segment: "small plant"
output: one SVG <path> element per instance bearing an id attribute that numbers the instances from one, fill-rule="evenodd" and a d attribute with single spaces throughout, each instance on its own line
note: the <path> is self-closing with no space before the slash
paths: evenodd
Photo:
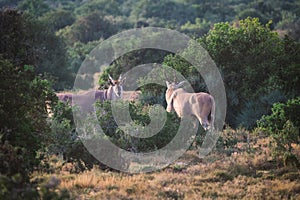
<path id="1" fill-rule="evenodd" d="M 228 126 L 226 126 L 226 128 L 222 131 L 218 140 L 216 144 L 216 147 L 217 151 L 225 153 L 228 155 L 230 155 L 235 152 L 239 152 L 246 149 L 249 150 L 250 141 L 249 136 L 249 132 L 246 130 L 242 128 L 235 130 Z"/>
<path id="2" fill-rule="evenodd" d="M 299 160 L 295 159 L 291 159 L 293 152 L 293 144 L 299 144 L 300 142 L 299 128 L 300 124 L 299 109 L 300 111 L 300 97 L 289 100 L 286 104 L 280 103 L 274 103 L 272 110 L 272 114 L 267 116 L 263 116 L 261 120 L 258 121 L 258 129 L 261 129 L 272 137 L 273 141 L 271 145 L 273 149 L 273 154 L 277 159 L 282 159 L 284 164 L 293 160 L 294 164 L 299 165 Z"/>

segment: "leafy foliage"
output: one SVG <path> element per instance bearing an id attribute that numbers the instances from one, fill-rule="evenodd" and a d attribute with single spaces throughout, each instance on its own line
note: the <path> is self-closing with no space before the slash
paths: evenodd
<path id="1" fill-rule="evenodd" d="M 50 130 L 46 121 L 47 115 L 45 105 L 45 101 L 51 99 L 54 95 L 49 82 L 34 75 L 33 67 L 26 65 L 22 67 L 15 66 L 7 60 L 0 59 L 0 160 L 1 158 L 0 171 L 1 175 L 0 182 L 0 196 L 7 199 L 16 199 L 17 197 L 24 198 L 28 195 L 31 197 L 38 195 L 34 189 L 22 190 L 29 182 L 29 174 L 33 172 L 39 165 L 44 156 L 43 152 L 44 146 L 47 142 L 47 134 Z"/>
<path id="2" fill-rule="evenodd" d="M 214 29 L 210 31 L 207 35 L 199 40 L 208 51 L 221 70 L 224 77 L 225 87 L 235 92 L 235 101 L 229 101 L 229 110 L 233 116 L 237 116 L 240 112 L 244 112 L 242 109 L 247 107 L 247 102 L 257 99 L 264 94 L 270 94 L 276 89 L 288 94 L 297 94 L 296 84 L 299 84 L 298 76 L 300 71 L 295 68 L 300 56 L 295 52 L 299 51 L 299 44 L 291 41 L 287 38 L 283 40 L 278 37 L 278 35 L 270 30 L 270 22 L 266 25 L 261 25 L 257 18 L 255 19 L 247 18 L 234 25 L 227 23 L 221 23 L 215 24 Z M 234 118 L 229 118 L 228 122 L 233 125 L 237 125 Z M 258 111 L 262 114 L 268 109 L 262 108 L 264 110 Z"/>
<path id="3" fill-rule="evenodd" d="M 44 22 L 53 27 L 54 30 L 58 30 L 70 25 L 72 25 L 75 21 L 76 19 L 73 13 L 70 11 L 62 9 L 58 9 L 60 10 L 55 10 L 48 12 L 42 16 L 41 15 L 40 20 Z"/>
<path id="4" fill-rule="evenodd" d="M 115 34 L 117 30 L 116 26 L 107 18 L 105 16 L 102 12 L 96 11 L 95 11 L 86 16 L 81 17 L 75 21 L 75 23 L 70 26 L 67 27 L 59 32 L 59 34 L 63 36 L 68 42 L 70 44 L 77 42 L 81 42 L 85 43 L 90 42 L 88 41 L 98 40 L 102 38 L 107 38 L 110 36 Z"/>
<path id="5" fill-rule="evenodd" d="M 118 5 L 119 2 L 115 0 L 92 0 L 75 9 L 75 14 L 78 15 L 85 15 L 88 13 L 93 13 L 93 12 L 101 10 L 106 15 L 114 15 L 116 16 L 121 15 L 120 7 Z"/>
<path id="6" fill-rule="evenodd" d="M 46 3 L 42 0 L 23 0 L 25 1 L 21 1 L 18 5 L 19 9 L 28 11 L 29 12 L 35 16 L 40 16 L 44 14 L 44 13 L 49 11 L 50 9 L 47 3 Z"/>
<path id="7" fill-rule="evenodd" d="M 300 104 L 300 97 L 297 97 L 288 101 L 284 104 L 285 103 L 275 103 L 272 108 L 272 114 L 264 116 L 262 118 L 258 123 L 258 128 L 266 132 L 274 139 L 273 150 L 274 155 L 278 158 L 282 158 L 285 163 L 289 159 L 296 156 L 293 155 L 292 146 L 294 144 L 300 144 L 300 137 L 299 132 L 300 120 L 299 116 Z M 296 165 L 300 164 L 300 160 L 296 161 Z"/>
<path id="8" fill-rule="evenodd" d="M 299 110 L 300 102 L 300 97 L 297 97 L 297 98 L 289 100 L 286 104 L 282 103 L 275 103 L 272 108 L 272 113 L 273 114 L 262 117 L 258 124 L 259 127 L 264 128 L 269 132 L 272 133 L 279 131 L 283 129 L 286 122 L 289 121 L 296 127 L 300 126 Z"/>
<path id="9" fill-rule="evenodd" d="M 160 1 L 156 0 L 152 1 L 148 0 L 142 0 L 144 1 L 139 1 L 132 11 L 132 17 L 135 19 L 155 19 L 159 22 L 158 18 L 159 19 L 171 24 L 176 23 L 182 24 L 185 22 L 194 20 L 196 16 L 196 10 L 192 7 L 189 6 L 189 5 L 178 2 L 170 1 Z M 158 24 L 153 24 L 150 23 L 150 25 L 154 26 Z"/>
<path id="10" fill-rule="evenodd" d="M 23 67 L 24 68 L 13 66 L 10 62 L 3 60 L 0 61 L 1 91 L 0 113 L 1 125 L 0 129 L 1 131 L 1 144 L 5 147 L 12 148 L 16 147 L 16 155 L 21 156 L 24 163 L 20 162 L 18 167 L 21 167 L 22 170 L 20 170 L 9 172 L 10 168 L 1 168 L 2 173 L 12 175 L 15 173 L 20 173 L 25 176 L 27 172 L 30 172 L 39 162 L 36 158 L 38 150 L 42 147 L 41 140 L 44 138 L 43 133 L 48 131 L 46 120 L 46 116 L 45 101 L 53 95 L 51 92 L 49 82 L 34 77 L 34 72 Z"/>
<path id="11" fill-rule="evenodd" d="M 210 28 L 211 24 L 211 23 L 204 19 L 202 21 L 200 18 L 196 18 L 195 21 L 195 23 L 192 23 L 189 21 L 180 27 L 180 31 L 184 32 L 186 34 L 193 36 L 201 37 L 202 36 L 208 32 Z"/>
<path id="12" fill-rule="evenodd" d="M 150 122 L 149 112 L 150 106 L 143 106 L 143 104 L 137 103 L 129 103 L 129 110 L 131 117 L 133 121 L 133 124 L 129 124 L 125 127 L 121 128 L 117 126 L 111 110 L 111 102 L 104 102 L 97 105 L 99 109 L 97 114 L 100 125 L 107 136 L 116 144 L 123 149 L 131 150 L 139 152 L 143 152 L 152 151 L 164 147 L 173 137 L 176 133 L 179 126 L 179 119 L 173 114 L 167 114 L 167 120 L 162 130 L 154 136 L 145 139 L 141 138 L 136 138 L 127 134 L 131 132 L 137 131 L 139 126 L 147 126 Z M 156 121 L 161 122 L 160 118 L 153 118 L 152 120 Z M 127 102 L 123 103 L 119 101 L 121 107 L 125 105 Z"/>
<path id="13" fill-rule="evenodd" d="M 55 77 L 59 82 L 54 86 L 57 88 L 62 88 L 67 87 L 72 79 L 71 75 L 66 66 L 67 65 L 67 61 L 64 43 L 60 38 L 58 38 L 47 24 L 37 21 L 27 14 L 23 14 L 16 10 L 7 9 L 3 10 L 0 10 L 0 32 L 1 42 L 0 53 L 4 59 L 7 59 L 15 65 L 17 66 L 32 65 L 36 69 L 34 70 L 35 74 L 46 74 L 45 76 Z"/>
<path id="14" fill-rule="evenodd" d="M 68 46 L 67 51 L 68 56 L 70 61 L 69 64 L 68 68 L 71 72 L 76 73 L 78 73 L 77 72 L 85 58 L 99 43 L 101 43 L 102 40 L 94 40 L 96 41 L 89 42 L 85 44 L 86 43 L 79 42 L 75 42 L 72 46 Z"/>
<path id="15" fill-rule="evenodd" d="M 245 19 L 249 17 L 256 18 L 257 18 L 264 24 L 268 23 L 268 21 L 266 17 L 258 10 L 253 8 L 249 8 L 249 9 L 244 10 L 239 13 L 238 16 L 239 19 Z"/>

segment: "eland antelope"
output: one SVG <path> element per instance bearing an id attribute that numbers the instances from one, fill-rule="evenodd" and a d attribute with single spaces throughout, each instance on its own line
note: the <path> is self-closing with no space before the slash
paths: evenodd
<path id="1" fill-rule="evenodd" d="M 214 99 L 210 94 L 204 93 L 189 93 L 184 90 L 181 86 L 186 82 L 184 80 L 178 84 L 174 83 L 170 83 L 166 81 L 167 86 L 166 95 L 167 108 L 166 109 L 167 112 L 175 111 L 180 118 L 191 116 L 196 117 L 199 121 L 202 126 L 205 130 L 213 130 L 214 128 L 215 102 Z"/>
<path id="2" fill-rule="evenodd" d="M 91 90 L 84 93 L 81 93 L 77 94 L 61 92 L 62 93 L 56 93 L 58 100 L 64 103 L 69 103 L 72 107 L 76 102 L 76 105 L 81 107 L 84 110 L 89 112 L 93 111 L 93 106 L 92 106 L 96 101 L 100 101 L 102 102 L 106 100 L 117 100 L 122 98 L 123 94 L 123 83 L 125 79 L 124 79 L 121 74 L 117 80 L 113 79 L 109 74 L 109 85 L 108 89 L 104 90 Z M 46 102 L 46 107 L 48 114 L 50 118 L 53 114 L 51 110 L 50 102 Z"/>
<path id="3" fill-rule="evenodd" d="M 66 103 L 69 102 L 72 106 L 72 99 L 75 97 L 77 97 L 77 99 L 80 99 L 80 97 L 89 97 L 89 96 L 94 94 L 94 100 L 100 100 L 101 102 L 107 100 L 114 100 L 121 99 L 123 94 L 123 83 L 124 79 L 122 79 L 122 75 L 121 74 L 117 80 L 113 79 L 109 74 L 109 85 L 108 89 L 104 90 L 98 90 L 94 91 L 92 90 L 81 94 L 63 93 L 56 93 L 57 96 L 59 100 Z"/>

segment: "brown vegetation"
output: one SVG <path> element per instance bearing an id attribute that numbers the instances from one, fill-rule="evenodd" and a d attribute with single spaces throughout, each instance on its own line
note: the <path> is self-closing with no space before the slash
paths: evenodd
<path id="1" fill-rule="evenodd" d="M 239 134 L 239 141 L 231 151 L 230 155 L 223 153 L 229 149 L 216 150 L 208 156 L 203 159 L 199 158 L 195 150 L 187 151 L 181 158 L 171 165 L 163 170 L 151 173 L 137 174 L 130 174 L 108 171 L 103 171 L 96 167 L 89 171 L 85 171 L 79 174 L 71 173 L 72 166 L 63 166 L 61 162 L 56 158 L 52 158 L 52 167 L 56 174 L 47 174 L 35 173 L 34 178 L 40 177 L 39 180 L 53 180 L 53 176 L 59 179 L 58 184 L 58 189 L 66 189 L 70 192 L 72 199 L 217 199 L 298 199 L 300 196 L 300 170 L 294 166 L 279 166 L 272 159 L 271 152 L 268 147 L 270 139 L 263 137 L 250 138 L 250 142 Z M 233 133 L 240 134 L 238 131 Z"/>

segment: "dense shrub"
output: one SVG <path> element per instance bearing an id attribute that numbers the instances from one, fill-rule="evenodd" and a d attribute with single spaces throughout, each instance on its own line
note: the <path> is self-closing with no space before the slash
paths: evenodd
<path id="1" fill-rule="evenodd" d="M 265 25 L 261 24 L 257 18 L 247 18 L 231 25 L 228 23 L 219 23 L 215 24 L 213 29 L 204 37 L 200 38 L 199 41 L 209 53 L 221 71 L 227 91 L 230 91 L 230 95 L 228 95 L 228 110 L 227 121 L 231 126 L 236 127 L 242 123 L 247 123 L 248 120 L 252 122 L 244 125 L 250 128 L 253 127 L 253 121 L 258 120 L 262 114 L 268 114 L 268 104 L 262 104 L 260 98 L 263 96 L 271 96 L 276 90 L 281 91 L 282 94 L 299 95 L 299 91 L 296 86 L 300 84 L 298 79 L 299 73 L 299 56 L 298 52 L 300 47 L 298 43 L 288 38 L 281 39 L 276 32 L 270 31 L 271 21 Z M 251 111 L 253 107 L 258 111 Z M 239 115 L 240 119 L 235 118 Z"/>
<path id="2" fill-rule="evenodd" d="M 28 14 L 12 9 L 0 9 L 0 39 L 1 37 L 0 53 L 4 59 L 9 60 L 14 65 L 21 67 L 25 65 L 30 65 L 34 66 L 34 75 L 44 75 L 51 78 L 56 81 L 54 87 L 60 89 L 70 86 L 72 83 L 72 76 L 67 67 L 67 62 L 68 60 L 66 56 L 65 43 L 57 36 L 55 34 L 48 22 L 44 21 L 40 21 Z"/>
<path id="3" fill-rule="evenodd" d="M 160 132 L 153 136 L 149 138 L 139 138 L 133 137 L 127 134 L 127 133 L 138 130 L 138 126 L 147 126 L 150 122 L 149 111 L 152 106 L 144 106 L 143 104 L 136 102 L 130 102 L 129 105 L 129 110 L 131 117 L 133 121 L 133 124 L 128 124 L 124 127 L 118 127 L 116 123 L 113 115 L 111 109 L 111 102 L 105 102 L 102 104 L 98 104 L 99 108 L 98 117 L 100 125 L 105 133 L 110 139 L 112 141 L 121 148 L 134 151 L 143 152 L 152 151 L 156 149 L 160 149 L 170 142 L 172 138 L 176 135 L 179 124 L 179 118 L 173 113 L 167 115 L 167 119 L 163 128 Z M 152 120 L 156 122 L 158 127 L 162 122 L 159 116 L 153 116 Z M 120 107 L 128 102 L 120 102 Z"/>
<path id="4" fill-rule="evenodd" d="M 268 134 L 273 138 L 273 144 L 272 144 L 274 156 L 279 159 L 283 159 L 284 163 L 287 164 L 286 161 L 292 159 L 294 164 L 295 162 L 298 165 L 300 161 L 296 159 L 295 155 L 293 155 L 293 149 L 292 144 L 300 144 L 300 137 L 299 132 L 300 120 L 299 116 L 300 104 L 300 97 L 290 100 L 285 103 L 275 103 L 272 108 L 272 112 L 270 115 L 264 116 L 258 122 L 258 128 L 264 131 Z"/>
<path id="5" fill-rule="evenodd" d="M 47 13 L 40 18 L 41 20 L 47 23 L 52 26 L 54 30 L 58 30 L 63 28 L 74 23 L 75 19 L 75 18 L 74 14 L 70 11 L 60 9 L 58 10 L 52 11 Z"/>
<path id="6" fill-rule="evenodd" d="M 35 76 L 34 71 L 34 67 L 28 65 L 22 66 L 16 66 L 6 60 L 0 59 L 0 158 L 1 162 L 0 167 L 1 178 L 0 189 L 0 195 L 10 199 L 25 195 L 28 191 L 24 189 L 29 185 L 29 174 L 37 168 L 43 158 L 43 150 L 48 140 L 47 135 L 50 129 L 46 121 L 47 115 L 45 105 L 45 101 L 51 99 L 54 95 L 51 89 L 50 83 Z"/>
<path id="7" fill-rule="evenodd" d="M 73 114 L 72 109 L 76 109 L 67 104 L 58 101 L 54 103 L 52 108 L 53 116 L 50 120 L 51 131 L 49 135 L 49 144 L 47 147 L 47 153 L 49 156 L 53 155 L 59 155 L 63 156 L 64 163 L 72 163 L 75 169 L 71 172 L 78 172 L 82 171 L 86 169 L 91 169 L 93 165 L 98 163 L 98 161 L 90 155 L 91 154 L 87 151 L 82 142 L 78 137 L 75 126 L 73 118 Z"/>
<path id="8" fill-rule="evenodd" d="M 263 116 L 261 120 L 259 120 L 258 125 L 258 127 L 262 128 L 270 133 L 272 133 L 283 130 L 286 123 L 288 121 L 294 125 L 292 126 L 299 127 L 300 125 L 300 118 L 299 114 L 300 102 L 300 97 L 298 97 L 288 101 L 285 103 L 275 103 L 272 108 L 272 113 L 271 115 Z"/>
<path id="9" fill-rule="evenodd" d="M 49 144 L 47 147 L 47 154 L 50 156 L 54 155 L 58 155 L 62 156 L 64 162 L 63 165 L 71 162 L 73 167 L 70 172 L 75 173 L 81 172 L 87 169 L 91 169 L 95 165 L 102 169 L 107 169 L 108 167 L 104 165 L 95 158 L 87 149 L 84 144 L 86 143 L 95 142 L 100 139 L 102 140 L 105 138 L 100 138 L 96 135 L 92 131 L 94 124 L 92 119 L 88 116 L 86 118 L 87 137 L 78 134 L 76 130 L 75 123 L 73 117 L 73 113 L 74 109 L 79 109 L 75 106 L 71 107 L 71 105 L 60 102 L 56 102 L 58 103 L 54 103 L 52 110 L 53 112 L 53 116 L 50 120 L 51 131 L 49 135 Z M 107 121 L 105 120 L 100 123 L 102 127 L 106 127 L 108 132 L 113 135 L 115 130 L 113 118 Z M 105 148 L 104 150 L 103 147 L 95 145 L 94 149 L 97 149 L 98 152 L 105 152 Z M 107 116 L 112 116 L 108 114 Z"/>

